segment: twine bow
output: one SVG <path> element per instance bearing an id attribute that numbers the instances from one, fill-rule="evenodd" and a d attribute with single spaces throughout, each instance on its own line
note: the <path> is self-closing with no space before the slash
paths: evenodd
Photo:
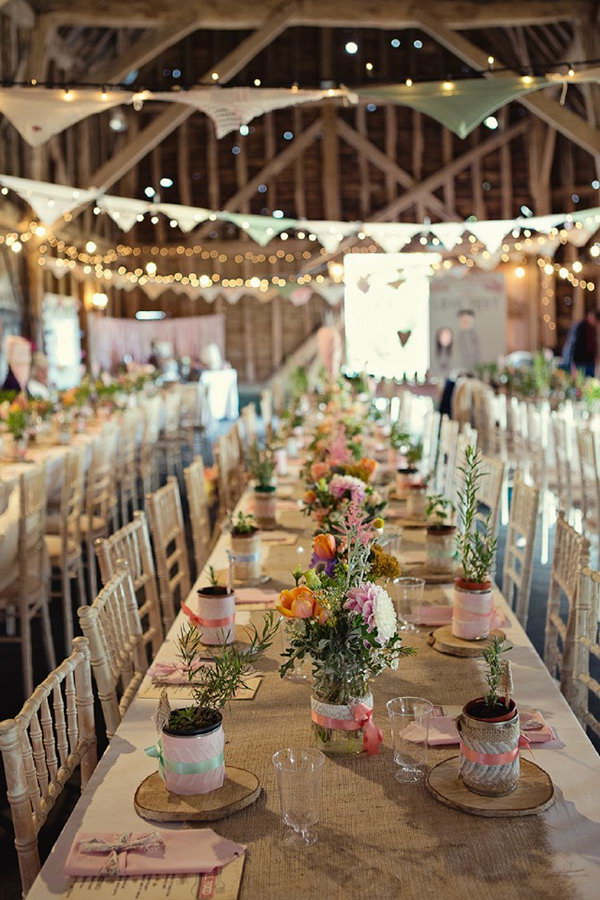
<path id="1" fill-rule="evenodd" d="M 115 834 L 112 841 L 100 838 L 93 838 L 79 842 L 79 850 L 84 853 L 101 854 L 108 854 L 108 860 L 101 870 L 102 874 L 114 876 L 119 874 L 119 863 L 118 854 L 135 851 L 147 854 L 156 851 L 164 851 L 166 845 L 157 831 L 134 836 L 130 833 Z"/>

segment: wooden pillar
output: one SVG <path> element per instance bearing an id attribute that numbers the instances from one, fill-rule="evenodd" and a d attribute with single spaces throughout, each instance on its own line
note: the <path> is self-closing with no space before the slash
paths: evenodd
<path id="1" fill-rule="evenodd" d="M 539 294 L 540 338 L 542 346 L 556 348 L 557 335 L 556 332 L 556 307 L 555 274 L 547 274 L 542 267 L 539 277 Z"/>
<path id="2" fill-rule="evenodd" d="M 335 109 L 330 105 L 323 106 L 322 117 L 324 129 L 322 145 L 322 159 L 323 163 L 322 176 L 322 184 L 324 203 L 324 218 L 332 220 L 341 220 L 338 148 L 338 141 L 336 129 L 336 116 Z"/>
<path id="3" fill-rule="evenodd" d="M 253 318 L 251 306 L 254 300 L 247 296 L 241 299 L 242 306 L 243 324 L 244 364 L 245 380 L 249 383 L 254 383 L 256 370 L 255 363 L 255 336 L 256 330 L 253 324 Z"/>
<path id="4" fill-rule="evenodd" d="M 277 296 L 270 302 L 271 318 L 271 333 L 272 355 L 272 367 L 274 371 L 282 364 L 283 358 L 283 333 L 282 310 L 282 298 Z"/>
<path id="5" fill-rule="evenodd" d="M 26 320 L 24 324 L 30 337 L 41 350 L 43 346 L 43 337 L 42 314 L 44 291 L 43 269 L 39 264 L 39 251 L 40 241 L 33 238 L 25 245 L 26 291 L 27 295 L 26 306 Z"/>
<path id="6" fill-rule="evenodd" d="M 502 202 L 502 219 L 511 219 L 514 215 L 513 206 L 512 163 L 511 150 L 511 143 L 504 143 L 500 149 L 500 168 L 501 180 Z M 500 116 L 501 125 L 504 131 L 508 122 L 506 109 L 502 109 Z"/>

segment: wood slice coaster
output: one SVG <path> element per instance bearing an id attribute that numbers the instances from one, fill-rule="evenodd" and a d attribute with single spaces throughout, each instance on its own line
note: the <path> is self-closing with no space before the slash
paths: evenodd
<path id="1" fill-rule="evenodd" d="M 230 816 L 255 802 L 261 791 L 260 782 L 254 774 L 244 769 L 231 766 L 225 766 L 225 782 L 222 787 L 206 794 L 184 795 L 169 793 L 158 771 L 147 777 L 137 788 L 134 798 L 135 811 L 143 818 L 152 821 L 168 822 L 185 821 L 213 821 Z"/>
<path id="2" fill-rule="evenodd" d="M 442 573 L 437 573 L 431 572 L 426 569 L 425 563 L 402 564 L 402 574 L 408 576 L 417 577 L 422 579 L 428 584 L 452 584 L 456 576 L 462 575 L 462 569 L 457 567 L 454 572 Z"/>
<path id="3" fill-rule="evenodd" d="M 428 641 L 433 648 L 439 652 L 460 657 L 477 657 L 481 655 L 482 650 L 490 638 L 497 637 L 503 641 L 507 638 L 503 630 L 497 629 L 490 631 L 488 638 L 479 640 L 466 640 L 456 637 L 452 634 L 451 625 L 444 625 L 431 632 Z"/>
<path id="4" fill-rule="evenodd" d="M 520 760 L 521 774 L 517 787 L 512 793 L 502 797 L 492 797 L 482 796 L 470 791 L 458 777 L 458 756 L 453 756 L 434 766 L 427 775 L 425 783 L 428 790 L 437 800 L 445 805 L 469 814 L 486 817 L 499 817 L 526 816 L 543 812 L 551 806 L 554 800 L 554 788 L 550 776 L 542 769 L 534 763 L 525 759 Z"/>

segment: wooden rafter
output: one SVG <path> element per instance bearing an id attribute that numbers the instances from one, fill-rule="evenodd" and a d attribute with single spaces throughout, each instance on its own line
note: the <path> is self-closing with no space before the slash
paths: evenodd
<path id="1" fill-rule="evenodd" d="M 525 3 L 515 3 L 508 0 L 489 0 L 483 3 L 472 0 L 428 0 L 428 10 L 435 16 L 439 15 L 452 27 L 467 29 L 487 27 L 511 27 L 516 24 L 537 25 L 586 16 L 594 6 L 593 0 L 529 0 Z M 414 0 L 368 0 L 330 0 L 326 4 L 319 0 L 303 0 L 290 24 L 325 27 L 383 28 L 390 29 L 417 27 L 420 7 Z M 45 0 L 46 11 L 51 14 L 59 25 L 81 24 L 96 27 L 114 27 L 117 21 L 121 27 L 147 28 L 159 26 L 168 16 L 168 4 L 161 0 L 130 0 L 126 5 L 119 0 L 104 0 L 100 3 L 90 4 L 89 0 Z M 190 14 L 197 14 L 204 29 L 253 29 L 270 16 L 275 5 L 271 0 L 256 0 L 252 3 L 242 0 L 220 0 L 210 3 L 205 0 L 186 0 L 186 8 Z"/>
<path id="2" fill-rule="evenodd" d="M 174 104 L 158 116 L 146 127 L 125 144 L 113 157 L 92 175 L 89 186 L 101 191 L 106 190 L 150 152 L 194 112 L 194 107 L 182 104 Z M 220 83 L 227 82 L 279 34 L 284 31 L 291 15 L 296 6 L 296 0 L 292 0 L 278 5 L 276 13 L 260 28 L 245 39 L 230 53 L 215 66 L 205 73 L 201 81 L 210 83 L 213 72 L 218 72 Z"/>
<path id="3" fill-rule="evenodd" d="M 370 141 L 338 117 L 336 125 L 339 136 L 352 147 L 363 154 L 375 167 L 379 169 L 392 179 L 395 183 L 405 188 L 411 188 L 417 183 L 416 179 L 398 165 L 394 160 L 384 153 Z M 450 207 L 432 193 L 424 197 L 424 202 L 430 210 L 444 220 L 452 221 L 459 217 L 454 207 Z"/>
<path id="4" fill-rule="evenodd" d="M 559 131 L 572 141 L 594 156 L 600 152 L 600 131 L 592 127 L 583 119 L 542 92 L 537 92 L 519 97 L 519 102 L 529 110 Z M 419 13 L 419 23 L 421 28 L 461 59 L 490 78 L 501 78 L 518 73 L 496 73 L 488 70 L 488 53 L 482 50 L 462 35 L 456 33 L 444 20 L 425 13 Z M 497 58 L 498 67 L 504 64 Z"/>
<path id="5" fill-rule="evenodd" d="M 469 167 L 477 160 L 493 152 L 524 134 L 529 126 L 527 120 L 512 126 L 503 133 L 494 135 L 445 165 L 436 172 L 417 184 L 370 216 L 370 221 L 391 221 L 423 198 L 441 187 L 450 180 Z M 331 254 L 323 254 L 312 260 L 302 267 L 302 272 L 311 271 L 337 256 L 345 249 L 353 245 L 357 239 L 354 235 L 343 241 L 336 252 Z"/>

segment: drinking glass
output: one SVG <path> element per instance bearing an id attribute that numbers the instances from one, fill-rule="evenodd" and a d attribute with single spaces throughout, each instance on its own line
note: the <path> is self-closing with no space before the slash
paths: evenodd
<path id="1" fill-rule="evenodd" d="M 291 681 L 302 682 L 308 681 L 311 673 L 311 666 L 310 657 L 305 656 L 303 660 L 295 662 L 292 668 L 288 670 L 284 677 Z M 280 652 L 283 654 L 290 646 L 289 634 L 287 628 L 287 624 L 290 620 L 281 615 L 279 628 L 280 642 Z M 288 657 L 283 657 L 284 663 Z"/>
<path id="2" fill-rule="evenodd" d="M 286 748 L 278 751 L 273 755 L 273 762 L 276 772 L 280 803 L 282 822 L 291 829 L 284 838 L 284 843 L 299 846 L 315 844 L 318 838 L 313 826 L 319 821 L 321 797 L 322 774 L 325 757 L 318 749 Z"/>
<path id="3" fill-rule="evenodd" d="M 419 632 L 417 627 L 406 620 L 405 616 L 413 613 L 417 606 L 422 605 L 425 584 L 425 580 L 414 577 L 399 577 L 387 583 L 387 590 L 393 602 L 397 617 L 399 631 Z"/>
<path id="4" fill-rule="evenodd" d="M 383 533 L 377 538 L 377 542 L 385 549 L 385 551 L 398 559 L 400 554 L 401 549 L 403 532 L 401 528 L 392 526 L 391 528 L 384 528 Z"/>
<path id="5" fill-rule="evenodd" d="M 429 720 L 433 709 L 432 703 L 422 698 L 408 697 L 400 697 L 389 700 L 386 705 L 390 721 L 394 757 L 394 761 L 398 767 L 395 777 L 398 781 L 405 783 L 417 783 L 424 779 L 427 761 Z"/>

